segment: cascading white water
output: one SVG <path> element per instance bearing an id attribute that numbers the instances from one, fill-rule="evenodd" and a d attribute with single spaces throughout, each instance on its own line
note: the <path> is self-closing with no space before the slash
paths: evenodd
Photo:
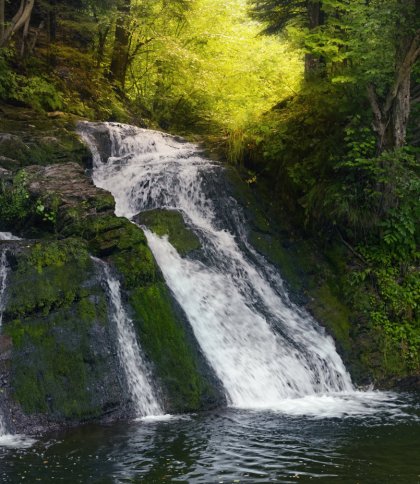
<path id="1" fill-rule="evenodd" d="M 8 272 L 7 257 L 6 250 L 3 249 L 0 253 L 0 329 L 1 329 L 4 307 L 4 298 L 6 287 L 6 281 Z"/>
<path id="2" fill-rule="evenodd" d="M 291 303 L 284 289 L 280 276 L 248 243 L 241 209 L 228 193 L 223 193 L 223 185 L 217 186 L 221 179 L 222 166 L 205 158 L 197 146 L 163 133 L 113 123 L 95 124 L 84 123 L 79 130 L 92 151 L 94 160 L 93 180 L 96 185 L 111 192 L 115 197 L 117 215 L 131 218 L 142 211 L 158 208 L 176 209 L 182 212 L 186 221 L 199 237 L 203 247 L 199 254 L 182 258 L 165 237 L 159 237 L 145 229 L 149 244 L 169 286 L 186 314 L 201 348 L 223 384 L 230 405 L 243 408 L 280 408 L 291 399 L 300 399 L 303 413 L 314 407 L 312 399 L 322 395 L 347 395 L 356 394 L 349 376 L 331 338 L 308 314 Z M 108 156 L 100 157 L 104 150 L 100 145 L 106 130 L 109 134 Z"/>
<path id="3" fill-rule="evenodd" d="M 9 240 L 22 240 L 18 237 L 13 235 L 12 233 L 8 232 L 0 232 L 0 240 L 6 241 Z"/>
<path id="4" fill-rule="evenodd" d="M 4 308 L 4 303 L 6 286 L 8 271 L 7 256 L 6 251 L 4 248 L 0 253 L 0 330 L 1 330 Z M 7 431 L 3 416 L 0 409 L 0 437 L 6 435 Z"/>
<path id="5" fill-rule="evenodd" d="M 163 411 L 159 403 L 153 387 L 150 382 L 146 364 L 144 362 L 137 340 L 133 325 L 124 308 L 122 303 L 120 285 L 119 281 L 112 275 L 108 265 L 99 259 L 94 259 L 103 269 L 106 280 L 107 287 L 111 308 L 111 312 L 116 328 L 119 361 L 124 371 L 135 412 L 137 417 L 144 417 L 158 415 L 162 415 Z"/>

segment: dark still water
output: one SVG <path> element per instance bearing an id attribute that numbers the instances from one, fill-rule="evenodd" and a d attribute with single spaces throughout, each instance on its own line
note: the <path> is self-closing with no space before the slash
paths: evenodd
<path id="1" fill-rule="evenodd" d="M 342 417 L 338 418 L 291 416 L 277 413 L 230 410 L 185 417 L 123 423 L 110 426 L 90 426 L 41 440 L 28 449 L 2 448 L 0 452 L 0 481 L 10 483 L 20 482 L 113 483 L 162 483 L 169 482 L 202 483 L 336 482 L 343 483 L 420 483 L 420 428 L 418 404 L 405 409 L 411 415 Z"/>

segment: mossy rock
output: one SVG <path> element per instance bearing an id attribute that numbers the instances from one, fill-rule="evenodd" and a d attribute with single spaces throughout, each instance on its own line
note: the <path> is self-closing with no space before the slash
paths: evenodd
<path id="1" fill-rule="evenodd" d="M 163 280 L 161 273 L 147 244 L 147 240 L 142 230 L 134 224 L 124 218 L 120 218 L 108 213 L 105 214 L 89 217 L 83 222 L 80 228 L 84 237 L 88 242 L 90 251 L 99 257 L 107 257 L 115 266 L 120 275 L 123 277 L 125 287 L 129 289 Z"/>
<path id="2" fill-rule="evenodd" d="M 141 345 L 146 355 L 153 363 L 156 374 L 163 386 L 166 397 L 166 408 L 172 413 L 209 409 L 225 403 L 222 388 L 204 357 L 199 351 L 197 343 L 192 334 L 188 332 L 188 324 L 183 317 L 180 309 L 176 305 L 164 283 L 160 282 L 144 287 L 138 287 L 130 293 L 129 300 L 134 312 L 134 320 L 139 333 Z"/>
<path id="3" fill-rule="evenodd" d="M 65 241 L 59 241 L 39 242 L 31 246 L 29 250 L 18 258 L 16 270 L 12 272 L 8 286 L 9 301 L 5 310 L 5 315 L 11 318 L 21 317 L 39 311 L 46 316 L 52 308 L 71 305 L 80 291 L 81 284 L 86 277 L 87 272 L 92 269 L 92 262 L 88 255 L 86 243 L 79 239 L 70 239 Z"/>
<path id="4" fill-rule="evenodd" d="M 2 114 L 0 118 L 0 166 L 9 169 L 16 169 L 31 165 L 47 165 L 53 163 L 60 163 L 75 162 L 84 166 L 91 166 L 91 155 L 89 151 L 76 134 L 75 129 L 77 119 L 70 115 L 64 114 L 59 117 L 51 117 L 44 113 L 13 106 L 1 105 L 0 110 Z M 13 159 L 13 163 L 8 162 L 7 159 Z M 8 158 L 1 160 L 2 156 Z"/>
<path id="5" fill-rule="evenodd" d="M 30 155 L 30 148 L 23 142 L 19 136 L 9 133 L 0 133 L 0 162 L 2 163 L 1 167 L 8 169 L 12 169 L 16 168 L 23 162 L 29 159 Z"/>
<path id="6" fill-rule="evenodd" d="M 187 227 L 181 213 L 175 210 L 161 209 L 157 209 L 140 213 L 135 219 L 136 222 L 147 227 L 156 234 L 160 236 L 168 236 L 168 240 L 175 248 L 181 256 L 185 256 L 190 252 L 201 248 L 200 240 L 194 232 Z"/>
<path id="7" fill-rule="evenodd" d="M 93 264 L 88 254 L 86 242 L 79 239 L 71 239 L 62 241 L 39 242 L 26 249 L 22 247 L 10 259 L 12 269 L 8 277 L 7 302 L 4 313 L 3 331 L 12 341 L 10 392 L 12 397 L 22 408 L 26 414 L 45 414 L 49 418 L 61 421 L 69 419 L 78 421 L 100 417 L 109 412 L 121 410 L 127 393 L 121 385 L 116 355 L 107 309 L 107 300 Z"/>

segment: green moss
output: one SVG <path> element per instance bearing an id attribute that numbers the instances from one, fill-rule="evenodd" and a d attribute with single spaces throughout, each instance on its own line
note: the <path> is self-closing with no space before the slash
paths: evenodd
<path id="1" fill-rule="evenodd" d="M 20 321 L 16 320 L 8 325 L 6 331 L 11 337 L 16 348 L 21 353 L 13 359 L 14 385 L 14 396 L 27 413 L 48 412 L 61 415 L 70 418 L 79 417 L 84 413 L 83 409 L 89 406 L 89 396 L 86 388 L 87 384 L 86 370 L 83 359 L 83 354 L 87 352 L 86 341 L 80 335 L 84 333 L 83 323 L 75 318 L 70 317 L 69 312 L 65 311 L 47 321 L 31 320 Z M 54 331 L 59 327 L 63 331 L 67 331 L 73 339 L 76 335 L 79 340 L 75 343 L 65 338 L 60 338 L 60 334 Z"/>
<path id="2" fill-rule="evenodd" d="M 156 209 L 139 214 L 137 218 L 137 222 L 148 227 L 152 231 L 158 235 L 161 236 L 167 235 L 170 243 L 174 246 L 181 256 L 183 256 L 194 250 L 199 249 L 201 247 L 199 239 L 194 232 L 187 228 L 182 215 L 180 212 L 174 210 Z"/>
<path id="3" fill-rule="evenodd" d="M 290 253 L 283 247 L 279 241 L 275 239 L 272 235 L 260 232 L 252 231 L 249 236 L 251 244 L 270 261 L 279 267 L 282 275 L 285 279 L 292 287 L 295 291 L 301 289 L 302 283 L 302 273 L 296 265 L 294 259 L 290 257 Z"/>
<path id="4" fill-rule="evenodd" d="M 108 327 L 107 302 L 102 288 L 97 280 L 92 262 L 88 255 L 86 243 L 78 239 L 70 239 L 63 241 L 41 242 L 16 255 L 9 278 L 7 303 L 4 314 L 3 331 L 12 339 L 13 345 L 11 368 L 12 396 L 27 413 L 43 413 L 58 419 L 88 419 L 103 415 L 105 406 L 117 406 L 121 401 L 121 389 L 113 369 L 113 355 L 115 350 L 108 339 Z"/>
<path id="5" fill-rule="evenodd" d="M 3 115 L 0 120 L 0 132 L 9 133 L 0 143 L 0 156 L 4 156 L 16 161 L 9 168 L 14 169 L 31 165 L 46 165 L 55 163 L 76 162 L 85 166 L 91 158 L 91 154 L 75 132 L 75 119 L 63 113 L 60 117 L 49 117 L 42 113 L 26 109 L 2 105 L 2 111 Z"/>
<path id="6" fill-rule="evenodd" d="M 8 286 L 9 300 L 5 313 L 11 317 L 18 317 L 38 311 L 47 316 L 52 308 L 63 306 L 67 307 L 77 298 L 82 284 L 92 264 L 87 252 L 85 243 L 77 238 L 58 242 L 40 242 L 33 245 L 29 251 L 18 258 L 17 269 L 10 274 Z"/>
<path id="7" fill-rule="evenodd" d="M 350 332 L 351 326 L 349 321 L 350 315 L 349 309 L 343 304 L 339 300 L 333 293 L 327 283 L 326 283 L 312 291 L 313 299 L 312 303 L 310 305 L 316 319 L 323 322 L 329 331 L 334 337 L 341 347 L 346 353 L 348 355 L 351 350 L 351 345 Z"/>
<path id="8" fill-rule="evenodd" d="M 167 288 L 162 282 L 144 287 L 138 287 L 131 293 L 130 302 L 135 312 L 135 320 L 139 333 L 142 347 L 149 359 L 153 362 L 158 376 L 169 396 L 170 412 L 193 411 L 202 408 L 204 401 L 215 399 L 215 391 L 204 378 L 200 371 L 196 353 L 188 340 L 185 330 L 180 321 L 176 316 Z"/>
<path id="9" fill-rule="evenodd" d="M 151 252 L 148 247 L 146 238 L 142 230 L 134 224 L 123 218 L 119 218 L 110 214 L 104 214 L 100 216 L 90 217 L 82 223 L 83 228 L 81 230 L 84 236 L 89 242 L 89 247 L 92 252 L 100 257 L 109 257 L 116 267 L 119 273 L 123 276 L 125 287 L 130 288 L 162 280 L 162 277 Z"/>
<path id="10" fill-rule="evenodd" d="M 47 413 L 57 418 L 75 419 L 96 417 L 102 413 L 101 402 L 95 392 L 107 376 L 109 369 L 94 347 L 96 342 L 92 340 L 92 330 L 99 320 L 104 324 L 107 320 L 103 312 L 106 305 L 105 299 L 98 288 L 80 290 L 78 296 L 71 304 L 50 311 L 42 319 L 35 313 L 8 322 L 3 330 L 11 337 L 13 342 L 12 374 L 13 396 L 27 413 Z M 66 273 L 67 267 L 62 265 L 61 270 Z"/>

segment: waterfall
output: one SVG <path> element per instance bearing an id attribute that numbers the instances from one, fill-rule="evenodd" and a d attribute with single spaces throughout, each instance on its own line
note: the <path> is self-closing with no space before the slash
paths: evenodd
<path id="1" fill-rule="evenodd" d="M 163 410 L 159 404 L 147 371 L 147 367 L 141 354 L 133 324 L 126 312 L 123 305 L 121 296 L 120 283 L 111 273 L 109 266 L 104 262 L 95 258 L 93 259 L 103 268 L 111 309 L 111 315 L 116 328 L 118 351 L 118 356 L 125 375 L 128 387 L 134 407 L 135 413 L 137 417 L 143 417 L 163 414 Z"/>
<path id="2" fill-rule="evenodd" d="M 0 331 L 2 324 L 3 314 L 5 303 L 5 296 L 6 286 L 8 271 L 8 267 L 6 249 L 2 249 L 0 255 Z M 3 415 L 0 409 L 0 437 L 7 435 L 7 430 Z"/>
<path id="3" fill-rule="evenodd" d="M 168 285 L 186 314 L 199 344 L 223 385 L 230 405 L 242 408 L 274 408 L 283 400 L 321 395 L 354 392 L 351 380 L 336 349 L 333 341 L 307 312 L 297 307 L 289 300 L 278 272 L 251 247 L 246 238 L 246 227 L 241 208 L 225 189 L 222 165 L 206 159 L 197 146 L 166 134 L 113 123 L 96 124 L 83 123 L 80 128 L 81 135 L 92 150 L 94 161 L 93 179 L 96 185 L 111 192 L 115 197 L 117 215 L 133 218 L 138 212 L 158 208 L 174 209 L 181 212 L 188 225 L 200 238 L 202 250 L 182 258 L 165 237 L 159 237 L 148 230 L 144 230 L 150 246 Z M 103 146 L 104 132 L 108 132 L 107 145 Z"/>

